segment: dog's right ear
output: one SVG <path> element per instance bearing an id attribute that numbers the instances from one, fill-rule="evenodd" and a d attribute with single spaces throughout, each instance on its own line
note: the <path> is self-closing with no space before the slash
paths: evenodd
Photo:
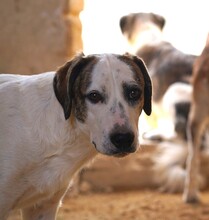
<path id="1" fill-rule="evenodd" d="M 57 98 L 63 109 L 65 118 L 66 120 L 70 117 L 72 109 L 72 105 L 74 96 L 74 85 L 76 80 L 84 68 L 89 62 L 92 58 L 93 57 L 87 56 L 87 57 L 82 53 L 73 58 L 73 59 L 69 61 L 58 69 L 54 78 L 54 82 L 53 83 L 55 94 Z"/>

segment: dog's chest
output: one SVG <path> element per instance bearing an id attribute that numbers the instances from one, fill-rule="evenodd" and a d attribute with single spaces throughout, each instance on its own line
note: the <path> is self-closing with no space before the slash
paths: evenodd
<path id="1" fill-rule="evenodd" d="M 42 162 L 27 175 L 27 182 L 29 183 L 24 195 L 20 200 L 18 206 L 24 206 L 24 204 L 33 203 L 37 201 L 38 202 L 41 198 L 45 198 L 50 197 L 55 193 L 62 190 L 67 189 L 75 173 L 80 170 L 81 167 L 90 160 L 97 154 L 91 144 L 87 142 L 78 141 L 73 145 L 68 148 L 62 152 L 54 152 L 54 154 L 48 155 L 44 158 L 43 158 Z"/>
<path id="2" fill-rule="evenodd" d="M 70 179 L 76 171 L 80 169 L 80 167 L 93 157 L 95 154 L 93 146 L 89 141 L 84 140 L 80 137 L 72 143 L 64 145 L 65 146 L 60 146 L 59 149 L 47 153 L 43 156 L 42 161 L 40 165 L 33 174 L 35 180 L 36 178 L 36 174 L 41 180 L 41 182 L 44 182 L 46 186 L 51 184 L 51 182 L 53 186 L 58 180 L 58 182 L 62 182 L 66 179 L 64 178 Z M 38 186 L 40 181 L 37 181 Z"/>

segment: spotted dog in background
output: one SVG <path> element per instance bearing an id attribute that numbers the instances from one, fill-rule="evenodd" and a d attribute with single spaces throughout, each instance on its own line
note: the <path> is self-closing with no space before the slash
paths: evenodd
<path id="1" fill-rule="evenodd" d="M 6 220 L 11 209 L 21 209 L 23 220 L 45 219 L 50 220 L 55 219 L 59 204 L 69 186 L 71 180 L 76 172 L 99 152 L 111 156 L 121 157 L 136 151 L 138 147 L 138 119 L 143 109 L 147 115 L 151 115 L 151 97 L 152 91 L 151 82 L 146 68 L 142 60 L 129 54 L 121 55 L 110 54 L 92 55 L 87 56 L 80 54 L 62 66 L 57 71 L 28 76 L 5 74 L 0 75 L 0 195 L 0 220 Z"/>
<path id="2" fill-rule="evenodd" d="M 184 53 L 175 48 L 171 43 L 163 40 L 162 33 L 165 23 L 165 18 L 160 15 L 152 13 L 131 13 L 120 18 L 120 28 L 130 47 L 130 51 L 143 59 L 148 68 L 153 85 L 153 112 L 160 119 L 162 112 L 168 115 L 173 127 L 174 131 L 181 138 L 186 139 L 186 126 L 191 98 L 191 87 L 190 83 L 193 66 L 196 56 Z M 166 98 L 164 99 L 165 94 L 166 94 Z"/>
<path id="3" fill-rule="evenodd" d="M 120 18 L 120 27 L 122 32 L 130 47 L 130 51 L 143 59 L 149 71 L 153 86 L 153 112 L 152 117 L 147 120 L 157 120 L 157 126 L 150 130 L 144 133 L 143 137 L 155 142 L 157 144 L 159 152 L 158 156 L 154 160 L 156 175 L 156 180 L 159 184 L 160 190 L 168 192 L 183 192 L 186 175 L 186 160 L 188 152 L 187 147 L 187 129 L 188 117 L 190 109 L 190 105 L 192 100 L 192 88 L 191 81 L 192 77 L 193 65 L 197 57 L 193 55 L 183 53 L 177 49 L 170 43 L 164 40 L 163 39 L 163 30 L 166 22 L 163 16 L 152 13 L 131 13 Z M 206 184 L 205 178 L 199 172 L 198 181 L 201 188 L 204 188 Z M 203 157 L 207 156 L 205 152 L 201 152 Z"/>

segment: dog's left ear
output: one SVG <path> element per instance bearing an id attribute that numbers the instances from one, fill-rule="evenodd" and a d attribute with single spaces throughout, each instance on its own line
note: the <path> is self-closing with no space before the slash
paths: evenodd
<path id="1" fill-rule="evenodd" d="M 63 109 L 65 118 L 66 120 L 70 117 L 72 109 L 72 105 L 73 99 L 75 94 L 73 93 L 74 89 L 73 90 L 74 86 L 76 80 L 82 71 L 92 58 L 92 57 L 89 56 L 85 57 L 83 53 L 81 53 L 73 58 L 73 59 L 69 61 L 57 70 L 56 75 L 55 75 L 53 84 L 54 88 L 55 94 Z"/>
<path id="2" fill-rule="evenodd" d="M 143 60 L 136 56 L 132 56 L 133 61 L 135 62 L 140 69 L 143 75 L 145 84 L 144 93 L 144 105 L 143 109 L 147 115 L 150 115 L 152 111 L 152 85 L 151 80 L 146 67 L 145 62 L 144 64 Z"/>

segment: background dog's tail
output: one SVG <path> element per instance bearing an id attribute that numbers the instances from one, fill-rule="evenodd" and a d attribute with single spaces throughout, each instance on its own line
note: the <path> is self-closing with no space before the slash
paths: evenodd
<path id="1" fill-rule="evenodd" d="M 182 142 L 178 144 L 169 142 L 170 143 L 166 142 L 159 146 L 159 152 L 155 158 L 154 157 L 155 164 L 154 168 L 155 172 L 155 180 L 159 187 L 160 191 L 164 192 L 175 193 L 183 192 L 184 185 L 186 174 L 186 163 L 188 150 L 187 149 L 187 144 Z M 207 178 L 201 171 L 198 177 L 200 189 L 205 189 L 206 185 Z M 203 157 L 201 162 L 202 163 L 204 163 L 204 159 Z M 209 159 L 207 154 L 207 158 L 205 158 L 205 161 Z M 204 157 L 206 157 L 206 154 L 204 153 Z"/>

